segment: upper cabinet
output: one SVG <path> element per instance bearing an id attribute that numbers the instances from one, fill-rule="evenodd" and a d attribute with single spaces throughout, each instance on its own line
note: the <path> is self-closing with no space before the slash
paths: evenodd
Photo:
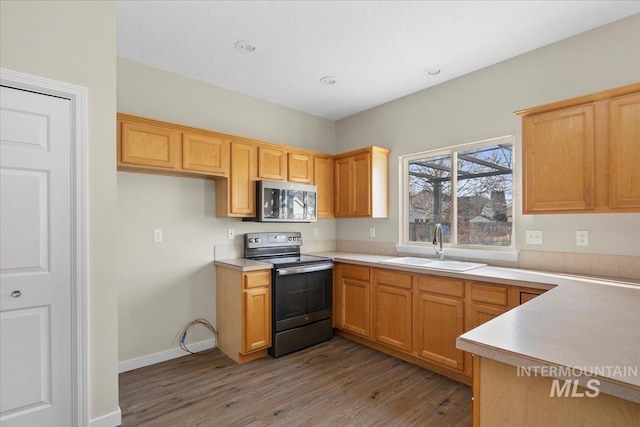
<path id="1" fill-rule="evenodd" d="M 552 211 L 593 209 L 595 201 L 594 196 L 595 117 L 593 104 L 537 114 L 523 119 L 523 136 L 524 170 L 523 181 L 526 193 L 524 211 Z"/>
<path id="2" fill-rule="evenodd" d="M 231 143 L 231 171 L 229 179 L 221 180 L 216 181 L 216 216 L 223 217 L 254 217 L 256 214 L 256 197 L 255 193 L 256 187 L 256 182 L 257 148 L 255 144 L 238 140 Z"/>
<path id="3" fill-rule="evenodd" d="M 230 146 L 230 141 L 226 138 L 213 135 L 209 135 L 196 133 L 183 133 L 182 138 L 183 169 L 188 171 L 208 173 L 220 176 L 228 176 L 229 172 Z"/>
<path id="4" fill-rule="evenodd" d="M 207 175 L 215 178 L 229 176 L 229 151 L 230 141 L 227 136 L 213 132 L 118 113 L 118 168 L 125 170 L 139 170 L 154 171 L 160 173 L 178 173 L 188 175 Z"/>
<path id="5" fill-rule="evenodd" d="M 118 164 L 124 166 L 136 166 L 158 168 L 175 171 L 180 169 L 181 151 L 181 133 L 173 129 L 126 120 L 119 121 L 120 127 L 119 153 Z"/>
<path id="6" fill-rule="evenodd" d="M 268 180 L 287 180 L 287 154 L 286 149 L 263 145 L 258 145 L 258 178 Z"/>
<path id="7" fill-rule="evenodd" d="M 288 153 L 288 181 L 310 184 L 314 184 L 314 176 L 313 172 L 314 168 L 314 160 L 313 156 L 307 154 L 292 152 Z"/>
<path id="8" fill-rule="evenodd" d="M 335 159 L 335 182 L 334 186 L 335 212 L 335 217 L 339 218 L 346 217 L 363 217 L 384 218 L 388 217 L 388 158 L 389 150 L 375 146 L 337 155 Z"/>
<path id="9" fill-rule="evenodd" d="M 614 98 L 609 103 L 609 207 L 614 208 L 640 208 L 640 92 Z"/>
<path id="10" fill-rule="evenodd" d="M 124 114 L 118 113 L 117 165 L 119 170 L 202 177 L 216 179 L 216 216 L 227 217 L 256 217 L 256 181 L 261 179 L 296 182 L 315 185 L 317 189 L 317 218 L 352 217 L 371 217 L 380 218 L 388 216 L 388 158 L 389 150 L 377 147 L 370 147 L 334 156 L 329 154 L 276 144 Z"/>
<path id="11" fill-rule="evenodd" d="M 640 83 L 516 112 L 523 120 L 523 213 L 631 212 L 640 210 L 640 152 Z"/>
<path id="12" fill-rule="evenodd" d="M 314 179 L 313 183 L 317 186 L 318 191 L 317 196 L 317 214 L 318 218 L 334 218 L 334 163 L 333 156 L 326 156 L 314 156 L 313 161 L 313 171 Z"/>

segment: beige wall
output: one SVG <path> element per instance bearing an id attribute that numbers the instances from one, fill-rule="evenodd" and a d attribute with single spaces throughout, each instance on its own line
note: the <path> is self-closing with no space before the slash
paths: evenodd
<path id="1" fill-rule="evenodd" d="M 115 243 L 116 187 L 114 114 L 116 107 L 116 7 L 113 1 L 87 2 L 32 1 L 14 2 L 1 1 L 0 12 L 0 65 L 5 68 L 87 87 L 89 94 L 89 284 L 89 367 L 90 419 L 118 411 L 117 345 L 117 312 Z"/>
<path id="2" fill-rule="evenodd" d="M 390 218 L 378 220 L 341 220 L 337 222 L 336 234 L 340 240 L 390 242 L 398 242 L 398 156 L 411 153 L 511 134 L 516 136 L 518 153 L 521 145 L 521 124 L 512 111 L 640 81 L 640 14 L 628 18 L 489 67 L 336 122 L 337 149 L 344 151 L 362 146 L 364 142 L 390 148 Z M 617 255 L 640 255 L 640 214 L 521 215 L 521 199 L 517 199 L 515 244 L 517 248 L 539 251 L 576 252 Z M 525 229 L 544 230 L 543 246 L 526 245 L 524 241 Z M 590 230 L 590 247 L 576 247 L 575 230 Z M 377 238 L 368 238 L 370 226 L 376 226 Z M 518 169 L 516 175 L 518 189 L 521 181 Z"/>
<path id="3" fill-rule="evenodd" d="M 119 314 L 119 359 L 123 361 L 175 348 L 182 328 L 188 322 L 201 316 L 215 324 L 215 271 L 213 266 L 214 248 L 241 244 L 242 234 L 247 232 L 281 230 L 302 232 L 306 251 L 333 247 L 335 236 L 335 220 L 320 220 L 314 224 L 293 224 L 269 225 L 215 217 L 215 186 L 213 181 L 200 179 L 118 172 L 118 240 L 117 247 Z M 197 127 L 331 153 L 335 143 L 335 126 L 333 122 L 186 78 L 118 57 L 118 111 Z M 211 335 L 203 328 L 195 328 L 189 332 L 188 343 L 209 339 Z M 153 243 L 153 228 L 163 228 L 164 243 Z M 232 241 L 227 239 L 227 228 L 235 228 L 236 238 Z M 313 228 L 318 228 L 319 237 L 313 235 Z"/>

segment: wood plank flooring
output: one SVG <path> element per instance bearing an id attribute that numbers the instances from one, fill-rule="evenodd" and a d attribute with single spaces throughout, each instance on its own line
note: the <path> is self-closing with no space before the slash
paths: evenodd
<path id="1" fill-rule="evenodd" d="M 123 417 L 123 426 L 338 426 L 471 426 L 471 389 L 467 386 L 340 337 L 335 337 L 329 341 L 305 350 L 276 359 L 269 357 L 238 366 L 217 349 L 206 356 L 188 356 L 120 374 L 120 405 Z"/>

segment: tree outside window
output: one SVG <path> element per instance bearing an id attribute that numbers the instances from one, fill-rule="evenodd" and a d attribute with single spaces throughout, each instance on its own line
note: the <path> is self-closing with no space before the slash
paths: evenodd
<path id="1" fill-rule="evenodd" d="M 506 247 L 512 246 L 513 209 L 513 141 L 501 138 L 500 142 L 471 144 L 445 153 L 441 151 L 433 155 L 426 154 L 412 156 L 407 165 L 408 203 L 408 240 L 413 243 L 433 241 L 433 228 L 437 222 L 443 225 L 444 242 L 457 246 L 483 246 Z"/>

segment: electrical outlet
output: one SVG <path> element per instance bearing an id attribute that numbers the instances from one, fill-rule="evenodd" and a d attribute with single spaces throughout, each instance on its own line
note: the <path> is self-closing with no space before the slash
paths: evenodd
<path id="1" fill-rule="evenodd" d="M 154 242 L 157 243 L 161 243 L 163 240 L 163 230 L 159 228 L 155 228 L 154 230 L 153 228 L 153 234 Z"/>
<path id="2" fill-rule="evenodd" d="M 376 231 L 375 227 L 370 227 L 369 230 L 369 237 L 376 237 Z"/>
<path id="3" fill-rule="evenodd" d="M 227 236 L 229 240 L 233 240 L 235 236 L 235 232 L 234 228 L 228 228 L 227 232 Z"/>
<path id="4" fill-rule="evenodd" d="M 313 235 L 314 237 L 318 237 L 319 235 L 319 230 L 318 228 L 314 228 L 313 231 Z"/>
<path id="5" fill-rule="evenodd" d="M 589 244 L 589 232 L 586 230 L 577 230 L 576 233 L 576 245 L 579 246 L 588 246 Z"/>
<path id="6" fill-rule="evenodd" d="M 542 245 L 543 243 L 543 232 L 540 230 L 526 230 L 526 244 L 535 245 Z"/>

